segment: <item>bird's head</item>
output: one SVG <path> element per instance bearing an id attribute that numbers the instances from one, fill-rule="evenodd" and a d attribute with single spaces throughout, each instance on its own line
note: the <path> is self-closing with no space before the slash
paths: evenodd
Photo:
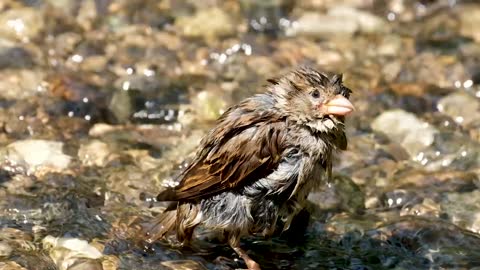
<path id="1" fill-rule="evenodd" d="M 278 79 L 272 79 L 268 80 L 271 84 L 270 89 L 276 101 L 276 108 L 291 121 L 308 126 L 316 131 L 323 132 L 329 132 L 336 129 L 343 128 L 344 117 L 353 111 L 354 107 L 348 99 L 350 95 L 351 90 L 343 85 L 342 80 L 342 75 L 336 75 L 330 78 L 323 74 L 307 67 L 303 67 L 289 73 Z"/>

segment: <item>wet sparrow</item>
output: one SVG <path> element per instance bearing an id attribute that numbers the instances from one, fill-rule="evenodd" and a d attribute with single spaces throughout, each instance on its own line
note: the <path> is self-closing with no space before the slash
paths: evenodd
<path id="1" fill-rule="evenodd" d="M 344 116 L 353 111 L 354 107 L 348 100 L 351 90 L 342 85 L 342 75 L 336 75 L 331 78 L 310 68 L 304 67 L 293 71 L 277 79 L 270 79 L 265 93 L 255 95 L 228 109 L 218 120 L 216 125 L 203 140 L 193 161 L 179 177 L 179 185 L 165 190 L 156 197 L 160 201 L 174 201 L 171 205 L 151 223 L 148 234 L 149 240 L 153 241 L 171 232 L 175 232 L 179 241 L 186 243 L 191 239 L 195 227 L 201 225 L 208 229 L 224 232 L 229 244 L 245 262 L 249 269 L 260 269 L 259 265 L 240 247 L 240 237 L 251 234 L 261 234 L 268 237 L 274 232 L 276 223 L 281 218 L 284 222 L 283 230 L 287 230 L 293 218 L 303 207 L 309 192 L 318 186 L 324 184 L 331 173 L 332 156 L 335 151 L 347 149 L 347 141 L 344 129 Z"/>

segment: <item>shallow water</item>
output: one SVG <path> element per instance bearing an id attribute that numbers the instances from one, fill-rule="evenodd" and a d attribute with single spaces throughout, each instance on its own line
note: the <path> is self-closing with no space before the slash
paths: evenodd
<path id="1" fill-rule="evenodd" d="M 0 269 L 235 269 L 244 266 L 230 248 L 207 232 L 199 230 L 191 249 L 180 249 L 161 241 L 147 246 L 141 245 L 139 225 L 163 210 L 164 204 L 155 202 L 153 198 L 190 160 L 197 144 L 216 118 L 231 105 L 250 95 L 261 91 L 266 79 L 306 63 L 328 73 L 343 73 L 346 85 L 353 89 L 352 99 L 357 111 L 347 119 L 349 149 L 337 157 L 332 185 L 310 195 L 309 210 L 301 215 L 290 230 L 267 241 L 257 238 L 244 239 L 242 246 L 266 269 L 475 269 L 480 266 L 480 254 L 475 247 L 480 246 L 480 64 L 480 5 L 474 1 L 449 0 L 337 1 L 244 0 L 240 1 L 52 0 L 4 0 L 0 5 Z"/>

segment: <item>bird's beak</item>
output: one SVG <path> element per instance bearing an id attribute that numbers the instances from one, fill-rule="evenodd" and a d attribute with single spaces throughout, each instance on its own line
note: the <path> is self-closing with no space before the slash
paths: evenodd
<path id="1" fill-rule="evenodd" d="M 325 104 L 324 105 L 326 109 L 326 114 L 333 115 L 343 116 L 347 115 L 353 111 L 355 109 L 352 103 L 346 98 L 342 95 L 341 96 L 340 94 L 335 96 L 335 97 Z"/>

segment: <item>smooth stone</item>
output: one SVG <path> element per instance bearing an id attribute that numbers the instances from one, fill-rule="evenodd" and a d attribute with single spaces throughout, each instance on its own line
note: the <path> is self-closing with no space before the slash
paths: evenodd
<path id="1" fill-rule="evenodd" d="M 40 169 L 50 171 L 48 170 L 58 171 L 67 169 L 71 161 L 71 157 L 63 153 L 63 142 L 43 140 L 28 139 L 26 140 L 17 141 L 8 145 L 5 149 L 4 155 L 3 157 L 6 162 L 10 164 L 14 164 L 24 166 L 28 172 L 34 172 Z"/>
<path id="2" fill-rule="evenodd" d="M 371 126 L 374 131 L 382 133 L 388 136 L 390 140 L 391 140 L 402 145 L 412 158 L 414 157 L 420 152 L 433 144 L 435 136 L 438 132 L 432 125 L 420 119 L 414 114 L 398 109 L 385 111 L 374 119 Z"/>

